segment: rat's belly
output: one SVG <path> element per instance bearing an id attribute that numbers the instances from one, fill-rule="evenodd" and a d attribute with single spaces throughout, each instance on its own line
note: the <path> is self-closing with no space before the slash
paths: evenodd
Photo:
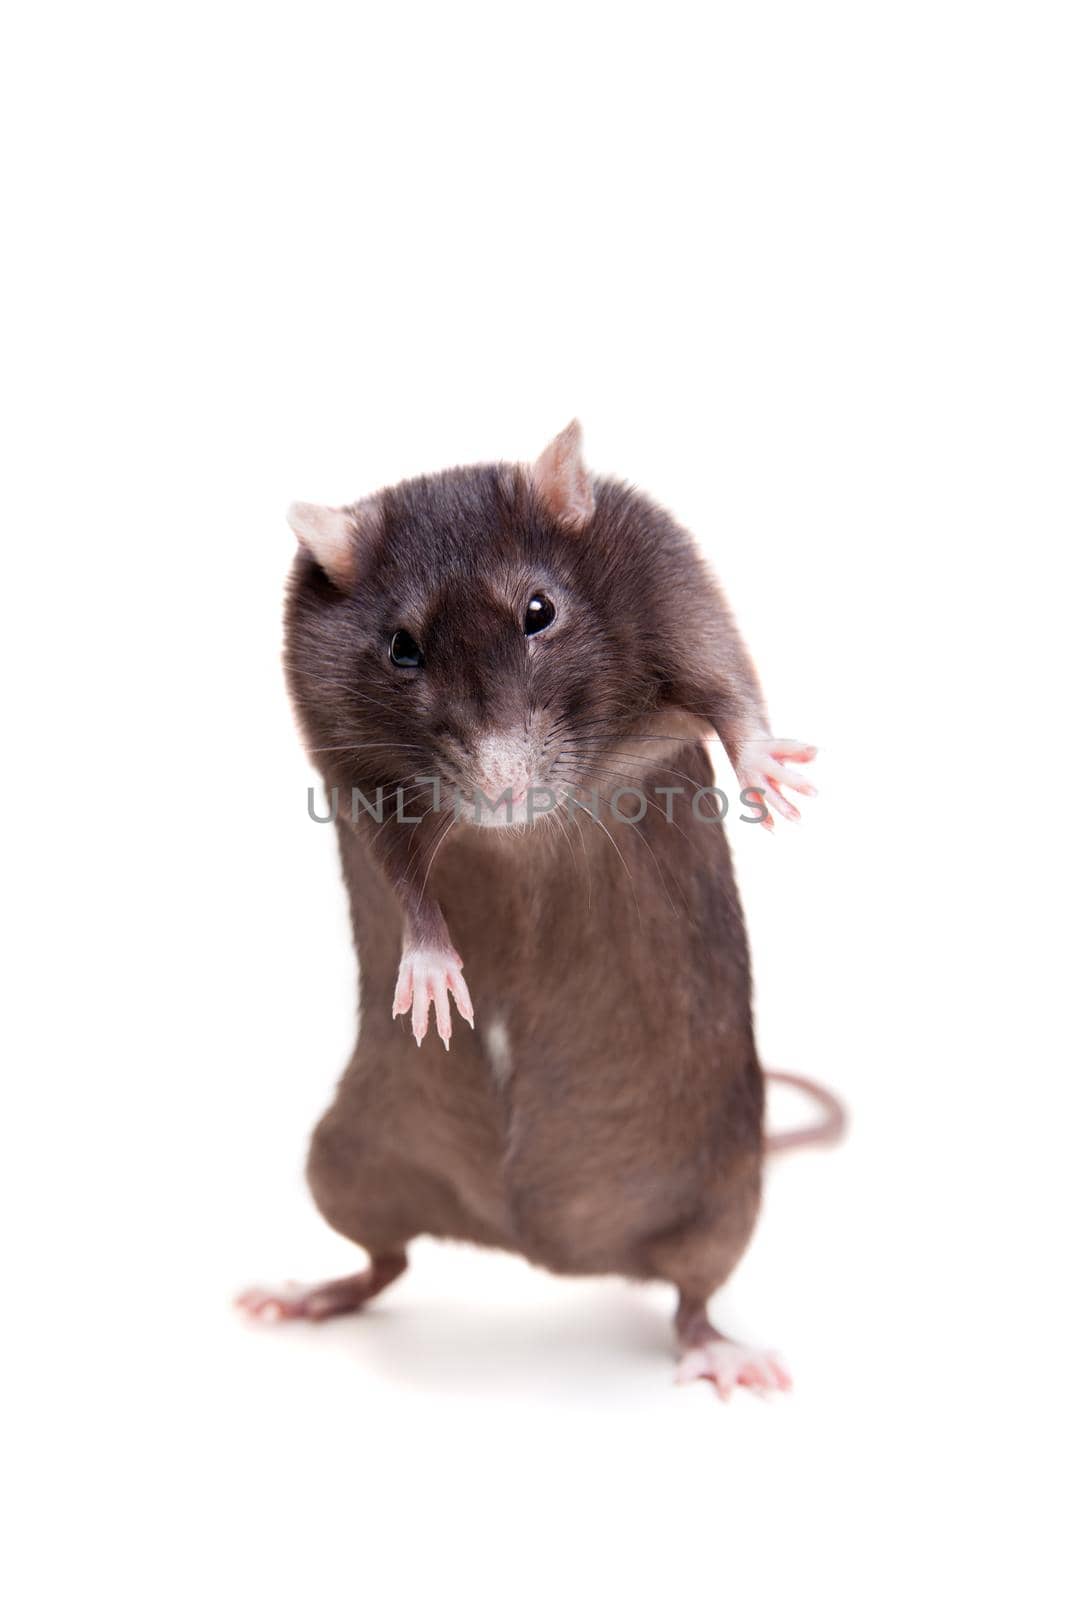
<path id="1" fill-rule="evenodd" d="M 506 1106 L 505 1186 L 512 1222 L 525 1254 L 561 1271 L 633 1270 L 635 1245 L 704 1212 L 717 1186 L 741 1162 L 757 1159 L 762 1136 L 762 1081 L 753 1041 L 747 939 L 722 831 L 689 837 L 663 823 L 640 836 L 626 827 L 615 830 L 622 859 L 600 834 L 588 883 L 580 865 L 557 853 L 551 875 L 518 874 L 495 899 L 483 895 L 466 968 L 490 1071 Z"/>
<path id="2" fill-rule="evenodd" d="M 354 1068 L 365 1083 L 359 1117 L 365 1128 L 375 1122 L 390 1151 L 449 1186 L 469 1221 L 468 1236 L 516 1250 L 559 1271 L 631 1271 L 633 1241 L 652 1237 L 698 1212 L 738 1152 L 759 1149 L 762 1093 L 752 1037 L 747 944 L 726 848 L 663 835 L 644 844 L 626 837 L 620 863 L 606 840 L 590 861 L 590 880 L 570 855 L 457 850 L 441 866 L 439 892 L 473 998 L 476 1028 L 458 1022 L 449 1055 L 433 1034 L 416 1050 L 407 1022 L 389 1017 L 398 930 L 365 920 L 359 934 L 363 1024 Z M 425 1232 L 461 1232 L 454 1217 L 427 1221 Z"/>

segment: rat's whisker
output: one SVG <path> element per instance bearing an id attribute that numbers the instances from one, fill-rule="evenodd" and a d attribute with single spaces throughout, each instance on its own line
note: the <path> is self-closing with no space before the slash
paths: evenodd
<path id="1" fill-rule="evenodd" d="M 624 733 L 613 733 L 609 741 L 611 745 L 633 742 L 656 742 L 690 744 L 697 746 L 713 743 L 722 743 L 722 738 L 710 729 L 706 732 L 695 731 L 685 734 L 654 733 L 650 734 Z M 567 734 L 568 739 L 574 742 L 582 742 L 585 729 L 579 728 Z M 605 736 L 593 734 L 589 736 L 594 741 Z"/>
<path id="2" fill-rule="evenodd" d="M 619 788 L 628 789 L 640 793 L 648 805 L 658 812 L 670 826 L 676 829 L 700 860 L 704 860 L 704 854 L 698 847 L 696 842 L 665 809 L 652 799 L 643 788 L 636 784 L 631 784 L 626 775 L 612 770 L 612 769 L 596 769 L 606 776 L 622 780 Z M 637 819 L 629 819 L 629 826 L 634 827 L 642 841 L 651 850 L 651 845 L 642 832 Z M 672 872 L 676 888 L 681 889 L 677 879 Z"/>
<path id="3" fill-rule="evenodd" d="M 701 784 L 691 777 L 678 769 L 667 767 L 657 762 L 650 764 L 641 763 L 634 758 L 621 755 L 609 747 L 600 753 L 611 754 L 614 760 L 633 763 L 638 771 L 647 773 L 660 772 L 679 777 L 685 782 L 690 784 L 696 791 L 712 786 Z M 563 745 L 560 751 L 569 749 Z M 599 753 L 594 750 L 594 754 Z"/>
<path id="4" fill-rule="evenodd" d="M 309 754 L 330 753 L 353 753 L 368 749 L 411 750 L 420 750 L 420 746 L 409 743 L 398 743 L 390 741 L 369 741 L 354 744 L 319 747 L 306 747 Z"/>
<path id="5" fill-rule="evenodd" d="M 628 819 L 628 825 L 648 851 L 652 858 L 669 904 L 677 916 L 678 910 L 667 888 L 658 857 L 650 842 L 645 836 L 640 825 L 640 819 Z M 670 824 L 677 827 L 660 807 L 656 807 Z M 648 800 L 648 796 L 642 795 L 647 803 L 654 804 Z M 609 772 L 607 776 L 619 776 Z M 677 879 L 674 886 L 678 887 Z"/>
<path id="6" fill-rule="evenodd" d="M 422 887 L 420 891 L 416 909 L 420 909 L 428 883 L 431 870 L 437 855 L 441 848 L 447 835 L 455 825 L 457 819 L 454 815 L 444 828 L 438 841 L 431 854 L 424 873 Z"/>
<path id="7" fill-rule="evenodd" d="M 373 706 L 391 715 L 395 715 L 400 707 L 391 705 L 354 688 L 351 684 L 336 680 L 319 678 L 298 667 L 293 674 L 320 688 L 333 688 L 351 698 Z"/>
<path id="8" fill-rule="evenodd" d="M 629 881 L 632 895 L 639 922 L 644 922 L 634 883 L 632 874 L 618 845 L 610 831 L 596 815 L 573 796 L 573 802 L 580 810 L 590 817 L 606 836 L 617 854 Z"/>

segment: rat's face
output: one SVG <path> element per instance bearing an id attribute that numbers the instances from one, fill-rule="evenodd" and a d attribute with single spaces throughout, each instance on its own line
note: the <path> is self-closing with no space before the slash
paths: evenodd
<path id="1" fill-rule="evenodd" d="M 298 563 L 289 609 L 287 663 L 291 689 L 312 752 L 330 782 L 403 797 L 405 813 L 416 816 L 433 798 L 471 823 L 487 827 L 528 823 L 549 812 L 569 792 L 587 785 L 621 787 L 633 778 L 624 758 L 610 753 L 616 737 L 650 708 L 657 682 L 647 643 L 650 602 L 632 549 L 622 582 L 615 551 L 593 536 L 594 498 L 573 438 L 562 435 L 533 469 L 472 468 L 406 483 L 344 513 L 296 507 L 290 517 L 309 553 Z"/>
<path id="2" fill-rule="evenodd" d="M 489 828 L 524 821 L 552 803 L 551 782 L 568 721 L 566 701 L 558 686 L 568 678 L 587 611 L 555 573 L 520 560 L 489 561 L 481 574 L 466 573 L 429 593 L 413 593 L 407 582 L 398 593 L 383 595 L 376 640 L 362 661 L 362 681 L 376 683 L 375 695 L 392 706 L 395 723 L 411 746 L 425 752 L 425 774 L 441 780 L 445 801 L 469 821 Z"/>

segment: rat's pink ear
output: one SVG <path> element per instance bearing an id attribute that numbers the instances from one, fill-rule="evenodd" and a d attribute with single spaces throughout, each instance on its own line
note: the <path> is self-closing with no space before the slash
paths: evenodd
<path id="1" fill-rule="evenodd" d="M 557 522 L 565 528 L 576 531 L 585 527 L 593 516 L 595 503 L 590 476 L 582 457 L 582 438 L 580 424 L 575 419 L 548 445 L 533 467 L 534 486 L 543 503 Z"/>
<path id="2" fill-rule="evenodd" d="M 350 588 L 355 579 L 359 545 L 374 519 L 374 503 L 366 501 L 344 508 L 325 507 L 302 502 L 292 503 L 287 512 L 288 523 L 302 545 L 339 589 Z"/>

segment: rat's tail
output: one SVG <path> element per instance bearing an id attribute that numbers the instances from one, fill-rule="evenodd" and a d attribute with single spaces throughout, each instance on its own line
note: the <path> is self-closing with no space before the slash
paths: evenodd
<path id="1" fill-rule="evenodd" d="M 780 1083 L 799 1090 L 815 1101 L 823 1113 L 821 1120 L 813 1124 L 781 1133 L 765 1135 L 764 1147 L 766 1154 L 774 1154 L 808 1145 L 830 1145 L 841 1141 L 846 1129 L 847 1117 L 843 1103 L 828 1089 L 804 1077 L 784 1072 L 765 1069 L 764 1076 L 767 1081 Z"/>

